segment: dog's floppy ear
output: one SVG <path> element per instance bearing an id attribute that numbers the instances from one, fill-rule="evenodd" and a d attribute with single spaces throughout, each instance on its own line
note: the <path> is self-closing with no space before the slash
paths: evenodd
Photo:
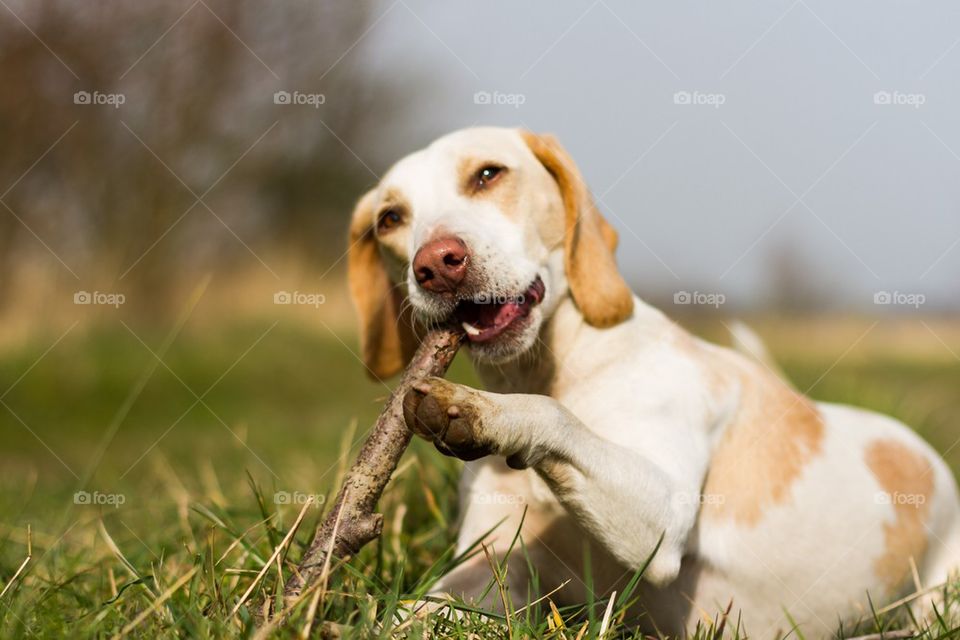
<path id="1" fill-rule="evenodd" d="M 540 135 L 522 130 L 523 138 L 536 157 L 557 182 L 564 206 L 565 227 L 564 244 L 566 274 L 573 299 L 588 323 L 596 327 L 608 327 L 619 323 L 631 316 L 633 309 L 633 295 L 617 268 L 614 253 L 618 240 L 617 233 L 598 211 L 582 178 L 571 157 L 553 135 Z"/>
<path id="2" fill-rule="evenodd" d="M 409 360 L 416 348 L 417 342 L 408 312 L 401 315 L 402 292 L 390 282 L 374 233 L 374 213 L 375 191 L 371 190 L 360 199 L 354 210 L 350 226 L 348 257 L 348 278 L 351 297 L 359 315 L 362 358 L 370 374 L 378 379 L 385 379 L 399 372 Z"/>

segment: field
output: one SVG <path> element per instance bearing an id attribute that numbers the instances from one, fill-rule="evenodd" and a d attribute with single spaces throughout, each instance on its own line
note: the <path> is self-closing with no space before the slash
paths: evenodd
<path id="1" fill-rule="evenodd" d="M 297 560 L 322 510 L 305 502 L 308 496 L 328 497 L 389 390 L 366 379 L 355 355 L 355 338 L 346 327 L 252 314 L 216 323 L 189 318 L 165 327 L 98 319 L 34 329 L 0 349 L 0 427 L 3 440 L 0 485 L 0 638 L 254 636 L 251 609 L 236 604 L 256 580 L 248 605 L 278 588 L 290 567 L 270 557 L 302 511 L 304 520 L 281 560 Z M 790 378 L 817 399 L 858 403 L 890 413 L 912 424 L 960 470 L 960 365 L 957 327 L 945 322 L 885 321 L 876 327 L 872 319 L 809 322 L 773 318 L 757 322 Z M 398 602 L 423 594 L 431 580 L 454 562 L 457 463 L 416 442 L 384 498 L 385 534 L 335 575 L 326 591 L 310 594 L 272 634 L 293 638 L 309 631 L 371 637 L 390 635 Z M 593 602 L 553 612 L 546 598 L 504 619 L 467 613 L 453 626 L 427 628 L 454 637 L 580 637 L 599 635 L 610 594 L 597 594 Z M 903 608 L 868 619 L 850 636 L 907 624 Z M 618 619 L 631 594 L 623 593 L 611 607 L 608 635 L 630 635 Z M 722 341 L 723 321 L 707 319 L 692 323 L 698 332 Z M 458 360 L 453 377 L 472 380 L 468 365 Z M 929 638 L 949 637 L 945 622 L 929 631 Z M 421 621 L 401 628 L 419 636 Z M 724 633 L 737 635 L 733 619 Z M 701 636 L 712 637 L 706 621 Z"/>

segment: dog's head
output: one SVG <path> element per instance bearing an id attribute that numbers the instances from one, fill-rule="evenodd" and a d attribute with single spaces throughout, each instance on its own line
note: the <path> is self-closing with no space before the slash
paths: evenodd
<path id="1" fill-rule="evenodd" d="M 535 343 L 541 327 L 564 297 L 570 295 L 588 324 L 605 328 L 625 320 L 633 310 L 632 294 L 617 270 L 613 254 L 618 235 L 599 214 L 573 161 L 553 137 L 514 129 L 482 128 L 454 132 L 398 162 L 356 206 L 350 229 L 349 276 L 351 293 L 360 315 L 363 357 L 372 374 L 384 378 L 400 371 L 416 347 L 413 320 L 426 324 L 453 319 L 465 329 L 474 358 L 496 364 L 519 356 Z"/>

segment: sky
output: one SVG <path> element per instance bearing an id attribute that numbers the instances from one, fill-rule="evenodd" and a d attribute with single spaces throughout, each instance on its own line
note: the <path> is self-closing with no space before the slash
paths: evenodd
<path id="1" fill-rule="evenodd" d="M 410 82 L 411 97 L 365 153 L 402 155 L 453 129 L 478 124 L 517 126 L 556 134 L 575 158 L 604 212 L 621 234 L 620 265 L 641 296 L 682 291 L 720 294 L 737 304 L 762 304 L 777 294 L 776 264 L 792 265 L 803 288 L 842 309 L 876 311 L 875 296 L 888 291 L 894 303 L 881 311 L 912 305 L 920 295 L 929 309 L 957 308 L 960 292 L 960 24 L 960 4 L 941 0 L 922 3 L 802 0 L 638 3 L 609 0 L 570 2 L 488 0 L 482 3 L 383 0 L 373 6 L 370 29 L 348 54 L 399 82 Z"/>

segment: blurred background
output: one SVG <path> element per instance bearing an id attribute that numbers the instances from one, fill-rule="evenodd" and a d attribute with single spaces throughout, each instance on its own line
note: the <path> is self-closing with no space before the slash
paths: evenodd
<path id="1" fill-rule="evenodd" d="M 639 4 L 617 0 L 458 3 L 192 0 L 0 0 L 0 465 L 0 519 L 6 539 L 22 543 L 27 522 L 53 547 L 69 525 L 105 519 L 118 540 L 159 552 L 155 522 L 195 501 L 228 507 L 251 479 L 273 496 L 323 492 L 333 487 L 338 453 L 357 445 L 389 390 L 389 383 L 365 380 L 344 280 L 345 229 L 353 201 L 398 158 L 454 128 L 492 123 L 555 133 L 578 161 L 604 212 L 621 233 L 620 265 L 638 293 L 700 334 L 725 343 L 729 320 L 743 318 L 757 329 L 797 385 L 815 398 L 869 405 L 913 424 L 955 464 L 960 463 L 960 143 L 960 5 L 944 0 L 923 3 L 799 0 Z M 121 507 L 78 503 L 77 491 L 125 496 Z M 2 566 L 16 568 L 24 549 L 7 544 Z M 417 444 L 422 459 L 448 465 Z M 469 367 L 461 362 L 455 375 L 470 380 Z"/>

